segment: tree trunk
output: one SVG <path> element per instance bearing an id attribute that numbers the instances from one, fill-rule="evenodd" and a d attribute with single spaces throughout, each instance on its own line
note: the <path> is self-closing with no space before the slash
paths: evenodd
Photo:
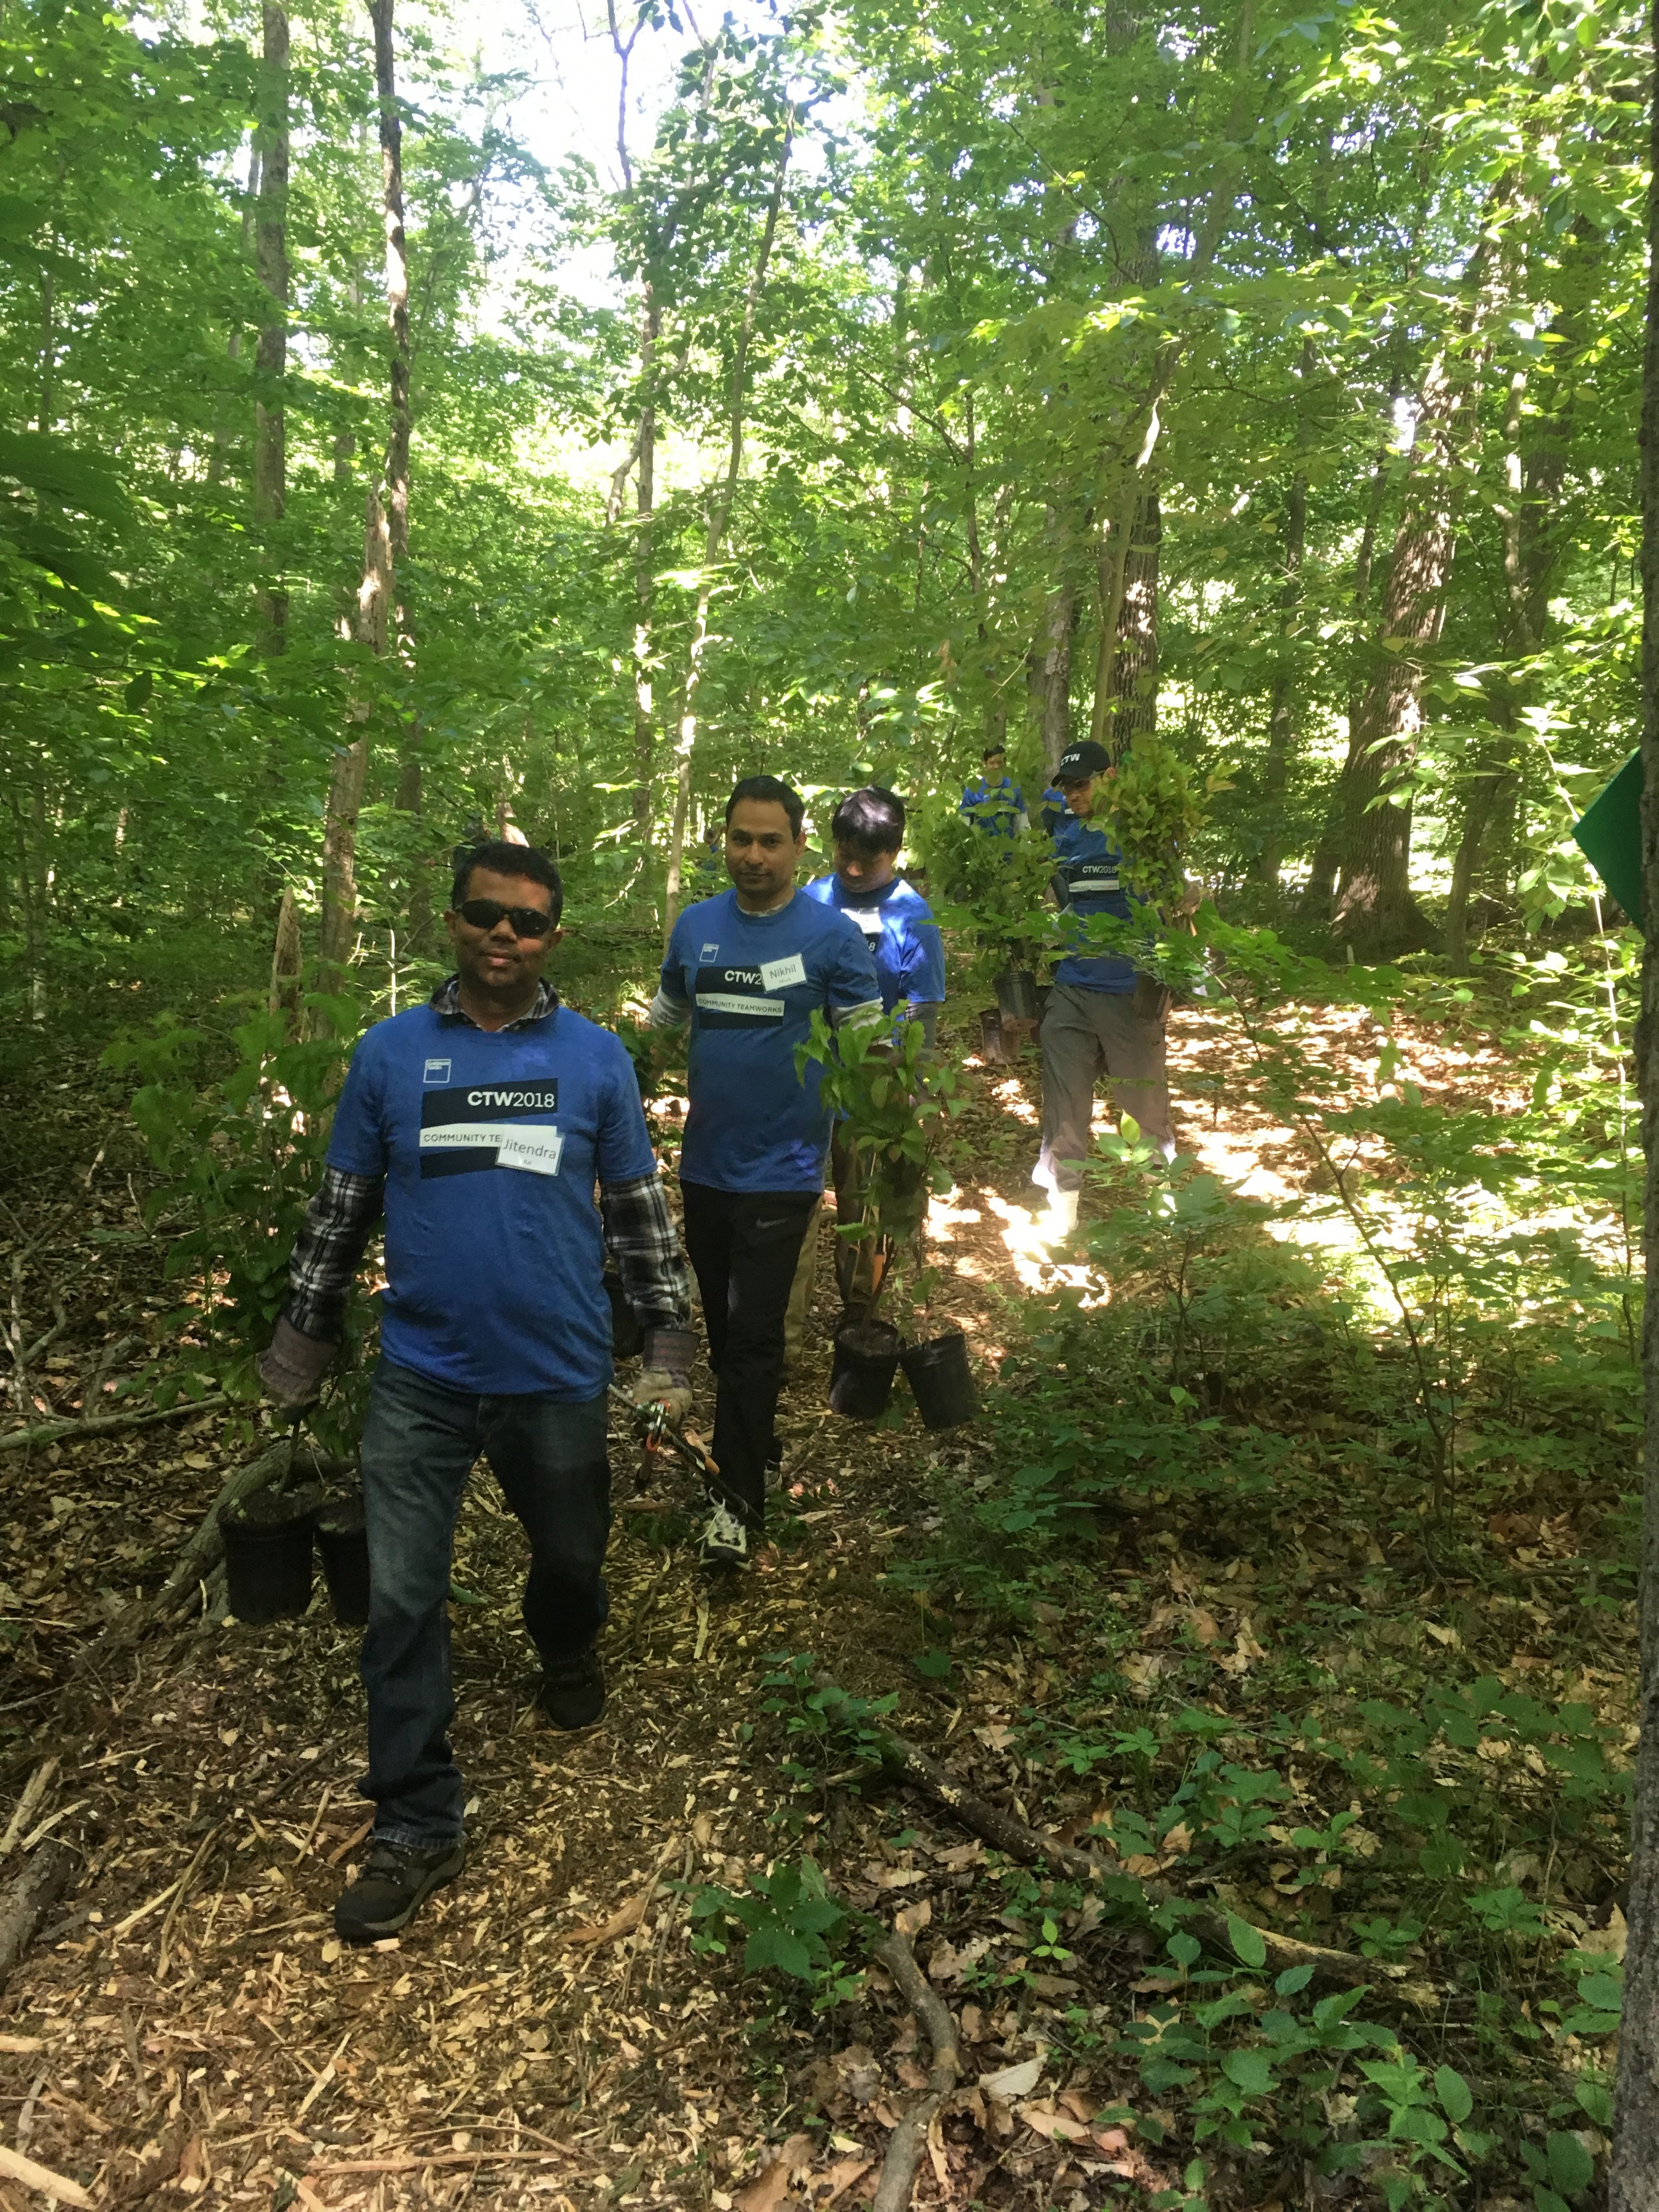
<path id="1" fill-rule="evenodd" d="M 676 784 L 670 838 L 665 902 L 664 943 L 671 936 L 679 908 L 686 823 L 689 817 L 697 701 L 705 659 L 715 567 L 722 556 L 743 454 L 748 350 L 774 243 L 788 164 L 793 152 L 794 111 L 789 111 L 757 258 L 746 292 L 735 350 L 730 413 L 730 441 L 725 477 L 710 501 L 698 595 L 682 690 L 676 749 Z"/>
<path id="2" fill-rule="evenodd" d="M 653 809 L 654 744 L 654 702 L 650 665 L 654 605 L 654 469 L 656 421 L 655 394 L 656 355 L 661 335 L 660 310 L 653 284 L 647 277 L 644 289 L 641 348 L 641 393 L 639 423 L 634 558 L 635 623 L 634 643 L 635 759 L 634 820 L 642 844 L 649 838 Z"/>
<path id="3" fill-rule="evenodd" d="M 275 563 L 274 532 L 285 514 L 285 380 L 290 273 L 286 249 L 286 206 L 289 179 L 289 24 L 284 0 L 263 0 L 263 55 L 259 93 L 262 112 L 253 149 L 259 176 L 255 222 L 256 273 L 272 305 L 256 342 L 252 514 L 268 573 Z M 278 583 L 268 581 L 258 596 L 264 650 L 280 652 L 285 641 L 289 596 Z"/>
<path id="4" fill-rule="evenodd" d="M 1071 557 L 1071 535 L 1051 514 L 1051 538 L 1058 538 L 1060 572 L 1046 601 L 1042 653 L 1037 666 L 1041 734 L 1045 772 L 1050 776 L 1070 741 L 1070 699 L 1073 635 L 1077 613 L 1078 584 Z"/>
<path id="5" fill-rule="evenodd" d="M 1285 845 L 1284 811 L 1297 735 L 1296 688 L 1289 655 L 1302 593 L 1301 573 L 1305 552 L 1308 478 L 1304 466 L 1297 465 L 1287 493 L 1282 548 L 1283 581 L 1279 595 L 1279 657 L 1270 694 L 1268 744 L 1260 791 L 1261 842 L 1249 871 L 1252 880 L 1273 889 L 1278 885 Z M 1309 441 L 1308 390 L 1316 365 L 1313 340 L 1305 338 L 1297 386 L 1297 443 L 1304 447 Z"/>
<path id="6" fill-rule="evenodd" d="M 393 35 L 395 0 L 371 0 L 382 165 L 385 267 L 389 339 L 388 433 L 383 484 L 370 485 L 366 506 L 364 562 L 355 624 L 356 637 L 380 660 L 389 653 L 394 609 L 403 632 L 402 611 L 395 607 L 398 562 L 408 546 L 410 450 L 409 292 Z M 358 822 L 368 780 L 371 701 L 359 688 L 349 708 L 349 718 L 362 727 L 336 755 L 325 810 L 320 945 L 322 961 L 338 971 L 349 962 L 356 927 L 356 849 Z M 410 764 L 406 750 L 399 776 L 399 796 L 419 809 L 418 759 L 407 782 L 402 771 Z"/>
<path id="7" fill-rule="evenodd" d="M 1639 1735 L 1635 1761 L 1627 1942 L 1608 2199 L 1609 2212 L 1651 2212 L 1659 2201 L 1659 1298 L 1648 1298 L 1644 1321 L 1643 1371 L 1646 1406 L 1643 1527 L 1639 1580 L 1640 1647 Z M 1659 1280 L 1659 100 L 1650 103 L 1649 259 L 1646 343 L 1640 430 L 1644 629 L 1642 654 L 1644 796 L 1643 804 L 1644 889 L 1647 930 L 1643 978 L 1643 1011 L 1637 1042 L 1646 1158 L 1644 1259 L 1649 1282 Z M 1659 64 L 1659 0 L 1654 0 L 1651 64 Z"/>
<path id="8" fill-rule="evenodd" d="M 1358 753 L 1358 737 L 1363 689 L 1358 676 L 1358 648 L 1356 645 L 1355 672 L 1351 678 L 1348 696 L 1348 750 L 1331 799 L 1300 904 L 1304 917 L 1326 925 L 1330 921 L 1341 859 L 1343 814 L 1347 780 Z M 1354 568 L 1353 605 L 1356 635 L 1363 635 L 1368 624 L 1375 549 L 1389 479 L 1391 447 L 1386 440 L 1379 447 L 1374 462 L 1367 513 Z M 1399 394 L 1391 392 L 1391 404 Z"/>
<path id="9" fill-rule="evenodd" d="M 1158 490 L 1142 486 L 1124 556 L 1123 579 L 1113 671 L 1111 736 L 1106 743 L 1115 758 L 1127 750 L 1138 736 L 1155 734 L 1157 724 L 1159 567 L 1161 540 L 1161 506 Z"/>
<path id="10" fill-rule="evenodd" d="M 1090 735 L 1093 743 L 1109 744 L 1116 669 L 1118 633 L 1125 590 L 1127 557 L 1137 502 L 1136 478 L 1129 477 L 1115 510 L 1103 522 L 1097 549 L 1097 632 L 1096 664 Z"/>
<path id="11" fill-rule="evenodd" d="M 1468 911 L 1486 834 L 1509 778 L 1505 771 L 1492 769 L 1481 772 L 1474 780 L 1467 802 L 1464 822 L 1455 858 L 1445 921 L 1445 951 L 1451 972 L 1458 976 L 1469 973 Z"/>

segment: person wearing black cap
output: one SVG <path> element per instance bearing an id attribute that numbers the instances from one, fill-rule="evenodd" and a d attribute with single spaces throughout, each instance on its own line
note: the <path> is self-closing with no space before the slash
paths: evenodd
<path id="1" fill-rule="evenodd" d="M 1054 986 L 1041 1030 L 1043 1095 L 1042 1151 L 1033 1180 L 1049 1192 L 1045 1228 L 1055 1237 L 1076 1227 L 1084 1161 L 1089 1157 L 1094 1085 L 1101 1072 L 1111 1081 L 1121 1110 L 1133 1115 L 1144 1137 L 1172 1158 L 1175 1147 L 1165 1065 L 1165 1032 L 1162 1016 L 1150 1018 L 1135 1012 L 1136 966 L 1121 955 L 1068 952 L 1055 969 Z M 1094 741 L 1084 740 L 1066 748 L 1051 780 L 1065 805 L 1045 807 L 1042 823 L 1054 842 L 1062 914 L 1083 920 L 1099 914 L 1129 921 L 1139 901 L 1121 885 L 1120 854 L 1094 817 L 1100 810 L 1103 782 L 1114 772 L 1110 755 Z"/>

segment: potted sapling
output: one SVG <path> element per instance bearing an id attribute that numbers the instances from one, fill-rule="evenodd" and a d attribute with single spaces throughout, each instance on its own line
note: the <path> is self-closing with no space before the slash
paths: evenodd
<path id="1" fill-rule="evenodd" d="M 886 1409 L 900 1360 L 921 1347 L 905 1347 L 899 1330 L 877 1311 L 896 1278 L 896 1261 L 908 1252 L 918 1275 L 929 1199 L 951 1180 L 937 1155 L 941 1139 L 961 1100 L 956 1071 L 931 1065 L 924 1026 L 911 1019 L 850 1024 L 835 1031 L 821 1014 L 814 1017 L 811 1036 L 797 1049 L 797 1069 L 804 1075 L 809 1063 L 822 1068 L 822 1099 L 836 1116 L 837 1188 L 851 1196 L 851 1218 L 838 1218 L 837 1235 L 848 1256 L 837 1270 L 847 1313 L 836 1334 L 830 1393 L 832 1409 L 849 1418 L 874 1419 Z"/>

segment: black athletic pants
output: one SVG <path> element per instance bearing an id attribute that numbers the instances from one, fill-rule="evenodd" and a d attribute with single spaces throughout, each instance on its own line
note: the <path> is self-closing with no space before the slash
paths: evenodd
<path id="1" fill-rule="evenodd" d="M 712 1453 L 734 1504 L 740 1504 L 750 1527 L 758 1530 L 763 1522 L 765 1473 L 785 1356 L 785 1322 L 791 1288 L 805 1231 L 819 1194 L 811 1192 L 770 1194 L 732 1192 L 682 1180 L 685 1243 L 700 1288 L 712 1365 L 719 1379 Z"/>

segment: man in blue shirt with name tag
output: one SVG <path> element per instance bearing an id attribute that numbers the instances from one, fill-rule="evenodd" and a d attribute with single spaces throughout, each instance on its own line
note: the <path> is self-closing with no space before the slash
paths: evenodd
<path id="1" fill-rule="evenodd" d="M 1043 1087 L 1042 1146 L 1033 1181 L 1049 1189 L 1046 1229 L 1052 1237 L 1066 1235 L 1076 1226 L 1084 1163 L 1091 1154 L 1094 1085 L 1102 1071 L 1113 1085 L 1121 1109 L 1132 1115 L 1146 1139 L 1172 1158 L 1174 1139 L 1166 1073 L 1164 1019 L 1137 1014 L 1134 998 L 1138 971 L 1133 961 L 1121 956 L 1068 953 L 1059 963 L 1040 1032 Z M 1091 820 L 1112 762 L 1103 746 L 1085 739 L 1062 752 L 1052 780 L 1064 808 L 1046 808 L 1042 822 L 1054 841 L 1062 913 L 1079 918 L 1107 914 L 1127 921 L 1141 902 L 1122 888 L 1120 853 Z"/>
<path id="2" fill-rule="evenodd" d="M 835 1024 L 882 1017 L 881 988 L 861 931 L 846 915 L 795 893 L 795 874 L 805 849 L 803 800 L 790 786 L 768 775 L 738 782 L 726 805 L 725 859 L 732 889 L 686 908 L 674 925 L 650 1017 L 653 1029 L 690 1025 L 688 1117 L 679 1164 L 687 1249 L 698 1281 L 718 1387 L 712 1451 L 731 1503 L 716 1504 L 702 1546 L 706 1563 L 736 1567 L 747 1564 L 749 1539 L 763 1526 L 765 1478 L 784 1358 L 786 1309 L 803 1237 L 822 1194 L 831 1120 L 820 1098 L 820 1070 L 796 1073 L 795 1047 L 808 1037 L 814 1012 Z"/>
<path id="3" fill-rule="evenodd" d="M 258 1371 L 272 1397 L 295 1413 L 313 1401 L 337 1346 L 348 1291 L 373 1229 L 385 1219 L 381 1342 L 361 1449 L 371 1593 L 362 1655 L 370 1765 L 361 1788 L 378 1808 L 367 1863 L 336 1905 L 336 1929 L 354 1942 L 391 1936 L 465 1863 L 464 1784 L 447 1738 L 453 1715 L 447 1606 L 454 1525 L 471 1468 L 485 1455 L 530 1542 L 522 1619 L 544 1665 L 538 1703 L 555 1727 L 584 1728 L 599 1718 L 605 1691 L 595 1642 L 608 1610 L 602 1570 L 610 1521 L 607 1440 L 612 1316 L 602 1276 L 608 1243 L 647 1340 L 638 1396 L 683 1416 L 690 1404 L 690 1285 L 647 1133 L 631 1060 L 619 1039 L 564 1006 L 540 972 L 561 934 L 558 869 L 536 848 L 491 841 L 460 854 L 447 923 L 458 969 L 429 1001 L 371 1028 L 358 1043 L 336 1113 L 325 1173 L 290 1261 L 290 1296 Z"/>
<path id="4" fill-rule="evenodd" d="M 884 787 L 867 786 L 842 799 L 830 823 L 835 872 L 807 884 L 805 895 L 848 915 L 862 932 L 876 967 L 884 1012 L 890 1015 L 901 1007 L 923 1024 L 930 1051 L 936 1042 L 936 1022 L 945 994 L 945 965 L 941 935 L 925 899 L 896 872 L 907 820 L 903 801 Z M 844 1304 L 863 1273 L 865 1288 L 873 1294 L 890 1251 L 842 1241 L 837 1244 L 836 1273 Z M 857 1222 L 862 1200 L 838 1136 L 831 1146 L 838 1228 Z M 811 1295 L 810 1273 L 803 1283 L 799 1275 L 791 1313 L 799 1306 L 804 1314 Z M 812 1255 L 803 1243 L 802 1268 L 807 1270 Z"/>

